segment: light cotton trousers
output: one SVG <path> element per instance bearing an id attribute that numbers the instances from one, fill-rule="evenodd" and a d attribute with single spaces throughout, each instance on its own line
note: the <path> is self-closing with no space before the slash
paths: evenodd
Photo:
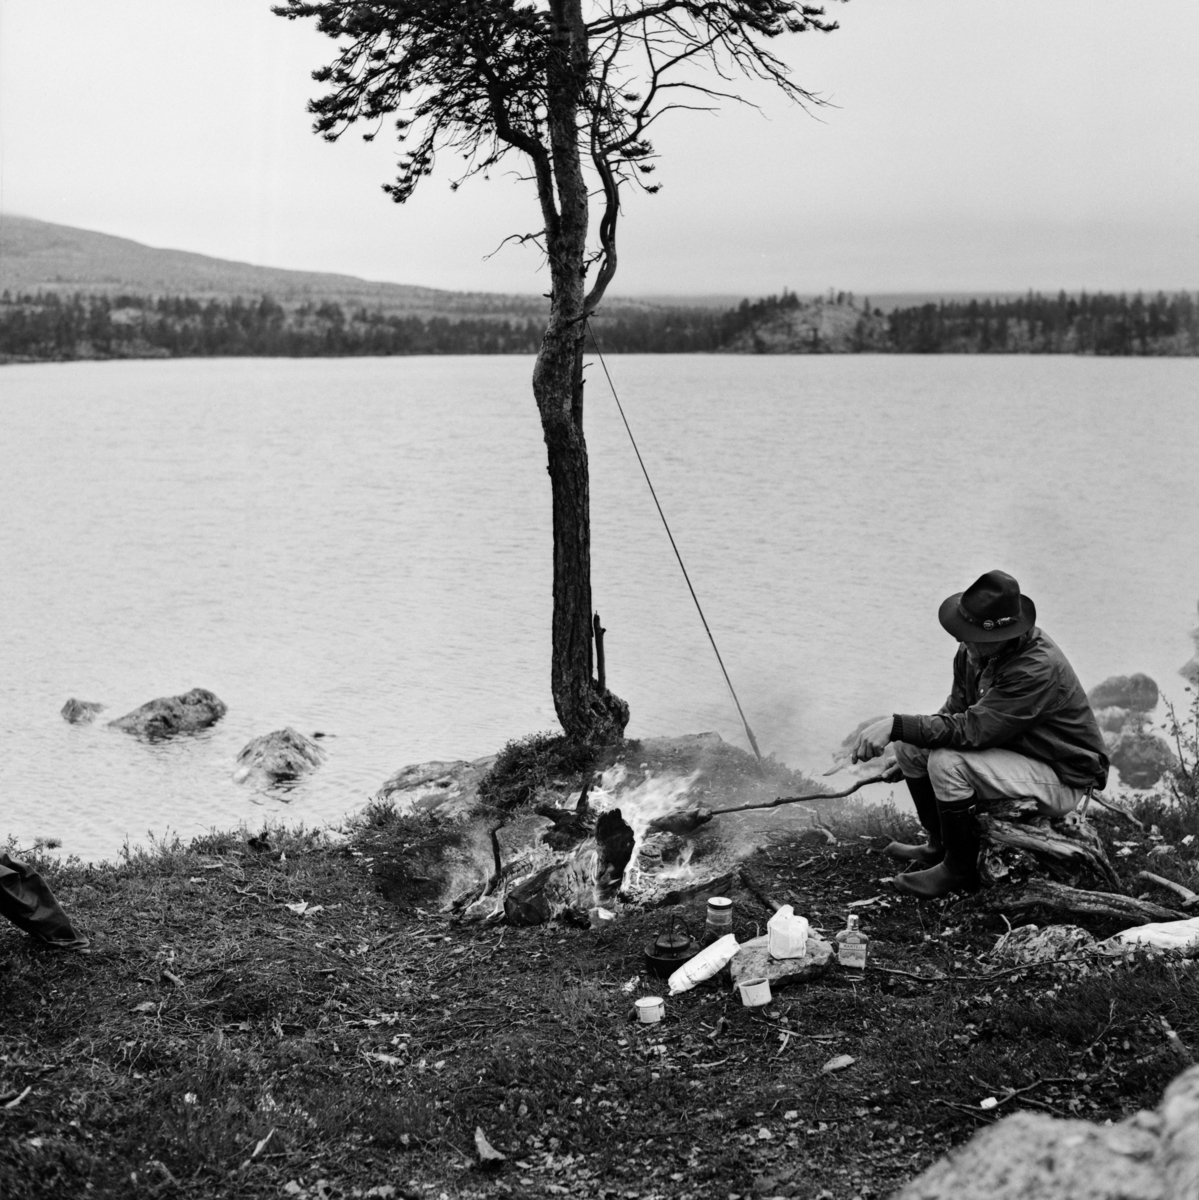
<path id="1" fill-rule="evenodd" d="M 929 777 L 940 808 L 966 808 L 979 801 L 985 805 L 1003 799 L 1030 798 L 1037 800 L 1048 814 L 1061 815 L 1073 811 L 1088 791 L 1062 783 L 1051 765 L 1003 748 L 971 751 L 940 748 L 931 751 L 898 741 L 893 746 L 897 762 L 905 778 Z"/>

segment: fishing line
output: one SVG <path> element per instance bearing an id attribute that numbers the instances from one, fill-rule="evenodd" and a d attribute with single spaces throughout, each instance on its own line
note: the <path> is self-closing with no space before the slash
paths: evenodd
<path id="1" fill-rule="evenodd" d="M 756 758 L 760 762 L 762 757 L 755 737 L 749 725 L 684 563 L 640 452 L 603 355 L 589 321 L 585 319 L 585 326 L 590 336 L 637 459 L 702 623 L 708 637 Z"/>

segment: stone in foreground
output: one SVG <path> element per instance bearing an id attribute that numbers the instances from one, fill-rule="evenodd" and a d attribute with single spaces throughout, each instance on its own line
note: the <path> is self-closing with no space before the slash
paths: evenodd
<path id="1" fill-rule="evenodd" d="M 64 705 L 61 711 L 61 715 L 66 722 L 73 724 L 88 724 L 94 721 L 97 716 L 103 709 L 104 705 L 98 702 L 82 701 L 71 697 Z"/>
<path id="2" fill-rule="evenodd" d="M 243 783 L 255 777 L 269 785 L 293 781 L 317 768 L 324 760 L 324 751 L 319 744 L 290 727 L 253 738 L 239 753 L 236 760 L 238 765 L 232 777 L 235 783 Z"/>
<path id="3" fill-rule="evenodd" d="M 770 957 L 767 936 L 757 937 L 741 944 L 729 967 L 733 986 L 743 979 L 767 977 L 773 990 L 815 979 L 827 973 L 831 966 L 834 948 L 830 943 L 809 934 L 806 953 L 802 958 L 778 959 Z"/>
<path id="4" fill-rule="evenodd" d="M 181 733 L 197 732 L 213 725 L 225 715 L 228 707 L 210 691 L 200 688 L 195 688 L 179 696 L 158 698 L 109 723 L 109 727 L 119 729 L 147 739 L 159 739 Z"/>
<path id="5" fill-rule="evenodd" d="M 1017 1112 L 980 1133 L 904 1187 L 894 1200 L 1091 1200 L 1190 1200 L 1199 1194 L 1199 1067 L 1191 1067 L 1172 1082 L 1156 1112 L 1142 1111 L 1116 1125 L 1101 1126 L 1074 1119 L 1057 1119 L 1041 1114 Z"/>

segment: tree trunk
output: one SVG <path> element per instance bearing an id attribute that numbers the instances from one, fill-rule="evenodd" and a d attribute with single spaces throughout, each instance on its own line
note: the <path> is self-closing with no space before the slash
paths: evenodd
<path id="1" fill-rule="evenodd" d="M 602 743 L 620 740 L 628 720 L 628 706 L 593 680 L 588 454 L 583 429 L 584 292 L 588 219 L 588 191 L 579 153 L 579 101 L 586 76 L 587 44 L 580 0 L 553 0 L 551 7 L 559 38 L 547 67 L 547 111 L 556 195 L 546 175 L 537 176 L 543 210 L 552 216 L 546 227 L 546 246 L 552 283 L 550 317 L 534 368 L 533 385 L 547 449 L 553 512 L 553 595 L 551 689 L 557 715 L 567 735 L 576 740 Z"/>

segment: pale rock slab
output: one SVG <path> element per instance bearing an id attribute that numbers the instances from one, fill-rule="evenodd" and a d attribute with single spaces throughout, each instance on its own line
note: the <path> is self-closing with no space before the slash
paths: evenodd
<path id="1" fill-rule="evenodd" d="M 769 955 L 767 935 L 743 942 L 728 966 L 734 989 L 740 980 L 764 977 L 769 979 L 772 990 L 816 979 L 827 973 L 833 960 L 834 947 L 824 940 L 809 934 L 806 952 L 802 958 L 774 959 Z"/>

